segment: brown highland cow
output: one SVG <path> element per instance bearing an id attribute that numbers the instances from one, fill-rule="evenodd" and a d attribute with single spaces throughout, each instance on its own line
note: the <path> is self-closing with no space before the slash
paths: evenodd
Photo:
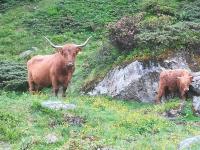
<path id="1" fill-rule="evenodd" d="M 174 92 L 178 91 L 180 94 L 180 98 L 183 100 L 185 100 L 187 90 L 188 92 L 189 90 L 189 85 L 191 84 L 192 80 L 193 77 L 191 75 L 187 70 L 183 69 L 175 69 L 173 70 L 166 70 L 161 72 L 160 75 L 160 79 L 159 83 L 158 94 L 156 99 L 156 103 L 160 103 L 161 101 L 162 96 L 165 96 L 167 89 L 170 92 Z"/>

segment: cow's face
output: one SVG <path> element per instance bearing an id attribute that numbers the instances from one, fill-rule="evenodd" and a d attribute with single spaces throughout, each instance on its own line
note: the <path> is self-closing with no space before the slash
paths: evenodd
<path id="1" fill-rule="evenodd" d="M 182 77 L 178 77 L 178 79 L 181 85 L 183 91 L 185 92 L 189 91 L 189 87 L 192 81 L 193 77 L 191 76 L 184 76 Z"/>
<path id="2" fill-rule="evenodd" d="M 50 44 L 53 48 L 56 48 L 59 53 L 64 57 L 65 63 L 64 65 L 67 67 L 73 67 L 74 65 L 75 60 L 76 56 L 81 49 L 86 45 L 91 37 L 91 35 L 84 43 L 79 45 L 75 44 L 67 44 L 62 46 L 56 45 L 54 45 L 46 36 L 45 38 Z"/>
<path id="3" fill-rule="evenodd" d="M 64 58 L 65 60 L 65 66 L 68 67 L 73 67 L 75 63 L 75 60 L 76 56 L 81 49 L 82 48 L 78 47 L 74 44 L 67 44 L 62 47 L 64 48 L 59 49 L 59 51 Z"/>

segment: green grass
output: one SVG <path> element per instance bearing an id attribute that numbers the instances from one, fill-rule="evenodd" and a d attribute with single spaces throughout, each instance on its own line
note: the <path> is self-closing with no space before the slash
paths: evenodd
<path id="1" fill-rule="evenodd" d="M 108 147 L 116 149 L 176 149 L 179 142 L 185 138 L 199 134 L 200 130 L 198 125 L 199 117 L 190 116 L 191 112 L 191 107 L 185 107 L 185 114 L 174 121 L 170 121 L 161 114 L 165 111 L 177 107 L 179 101 L 175 99 L 162 105 L 157 105 L 134 102 L 128 102 L 114 99 L 107 97 L 72 96 L 61 100 L 66 102 L 76 104 L 77 108 L 75 110 L 65 111 L 53 111 L 41 107 L 41 102 L 50 98 L 49 94 L 31 95 L 27 93 L 20 94 L 13 92 L 7 92 L 1 91 L 0 102 L 0 113 L 1 121 L 0 128 L 3 129 L 0 133 L 0 140 L 6 141 L 10 143 L 14 149 L 19 149 L 27 146 L 32 149 L 52 149 L 56 148 L 61 149 L 93 149 L 101 147 Z M 44 137 L 50 133 L 54 133 L 59 137 L 59 142 L 52 144 L 47 144 Z M 79 124 L 73 124 L 67 121 L 66 116 L 82 118 L 83 121 Z M 188 102 L 188 106 L 190 106 L 190 102 Z"/>
<path id="2" fill-rule="evenodd" d="M 172 121 L 163 116 L 163 112 L 178 106 L 179 102 L 176 98 L 162 105 L 147 104 L 114 99 L 109 97 L 92 97 L 83 95 L 81 96 L 79 91 L 83 86 L 90 87 L 90 83 L 100 80 L 109 69 L 119 64 L 126 63 L 137 59 L 144 60 L 153 57 L 158 54 L 148 48 L 136 48 L 128 53 L 121 53 L 108 42 L 107 33 L 107 25 L 126 15 L 134 15 L 136 12 L 143 11 L 147 12 L 143 23 L 149 25 L 157 25 L 160 19 L 164 24 L 169 22 L 155 13 L 170 13 L 172 20 L 169 24 L 177 22 L 177 11 L 181 2 L 176 0 L 170 1 L 154 1 L 157 7 L 146 10 L 149 6 L 149 0 L 140 1 L 130 0 L 125 1 L 119 0 L 114 1 L 108 0 L 100 1 L 96 0 L 92 1 L 84 0 L 71 1 L 65 0 L 34 0 L 31 2 L 25 1 L 21 1 L 17 5 L 13 5 L 0 14 L 0 59 L 4 60 L 21 62 L 25 64 L 27 60 L 23 60 L 18 57 L 19 53 L 36 46 L 39 50 L 33 54 L 49 54 L 55 52 L 44 39 L 43 36 L 48 36 L 54 43 L 59 44 L 73 42 L 78 44 L 84 42 L 90 35 L 94 36 L 88 44 L 78 56 L 76 62 L 76 70 L 73 76 L 72 81 L 68 90 L 68 97 L 61 100 L 78 105 L 75 110 L 67 111 L 51 111 L 41 107 L 41 102 L 51 98 L 48 90 L 36 95 L 31 95 L 27 93 L 7 92 L 0 90 L 0 141 L 4 141 L 10 143 L 13 149 L 33 149 L 37 150 L 62 149 L 95 149 L 100 148 L 127 149 L 150 149 L 154 150 L 167 149 L 177 149 L 178 143 L 185 138 L 200 134 L 199 123 L 200 119 L 192 114 L 191 107 L 191 102 L 187 102 L 187 106 L 184 110 L 183 115 Z M 190 2 L 184 10 L 190 12 L 182 14 L 182 18 L 188 19 L 195 18 L 198 23 L 198 14 L 196 15 L 190 11 Z M 53 133 L 58 136 L 59 142 L 52 144 L 47 144 L 45 138 L 49 133 Z M 81 118 L 82 122 L 79 124 L 73 124 L 66 119 L 69 118 Z M 165 49 L 158 49 L 159 54 L 165 54 Z M 198 12 L 195 7 L 193 11 Z M 160 12 L 156 11 L 158 7 Z"/>

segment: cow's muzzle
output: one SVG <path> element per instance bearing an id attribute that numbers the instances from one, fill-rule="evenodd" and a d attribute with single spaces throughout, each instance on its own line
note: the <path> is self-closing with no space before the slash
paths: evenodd
<path id="1" fill-rule="evenodd" d="M 73 67 L 75 65 L 73 64 L 75 63 L 71 62 L 66 65 L 69 67 Z"/>

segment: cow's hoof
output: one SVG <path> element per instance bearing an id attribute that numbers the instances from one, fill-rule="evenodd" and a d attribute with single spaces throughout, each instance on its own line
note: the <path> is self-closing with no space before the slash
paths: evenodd
<path id="1" fill-rule="evenodd" d="M 161 102 L 156 101 L 155 103 L 156 105 L 163 104 Z"/>
<path id="2" fill-rule="evenodd" d="M 61 96 L 65 98 L 66 96 L 67 95 L 63 95 Z"/>

